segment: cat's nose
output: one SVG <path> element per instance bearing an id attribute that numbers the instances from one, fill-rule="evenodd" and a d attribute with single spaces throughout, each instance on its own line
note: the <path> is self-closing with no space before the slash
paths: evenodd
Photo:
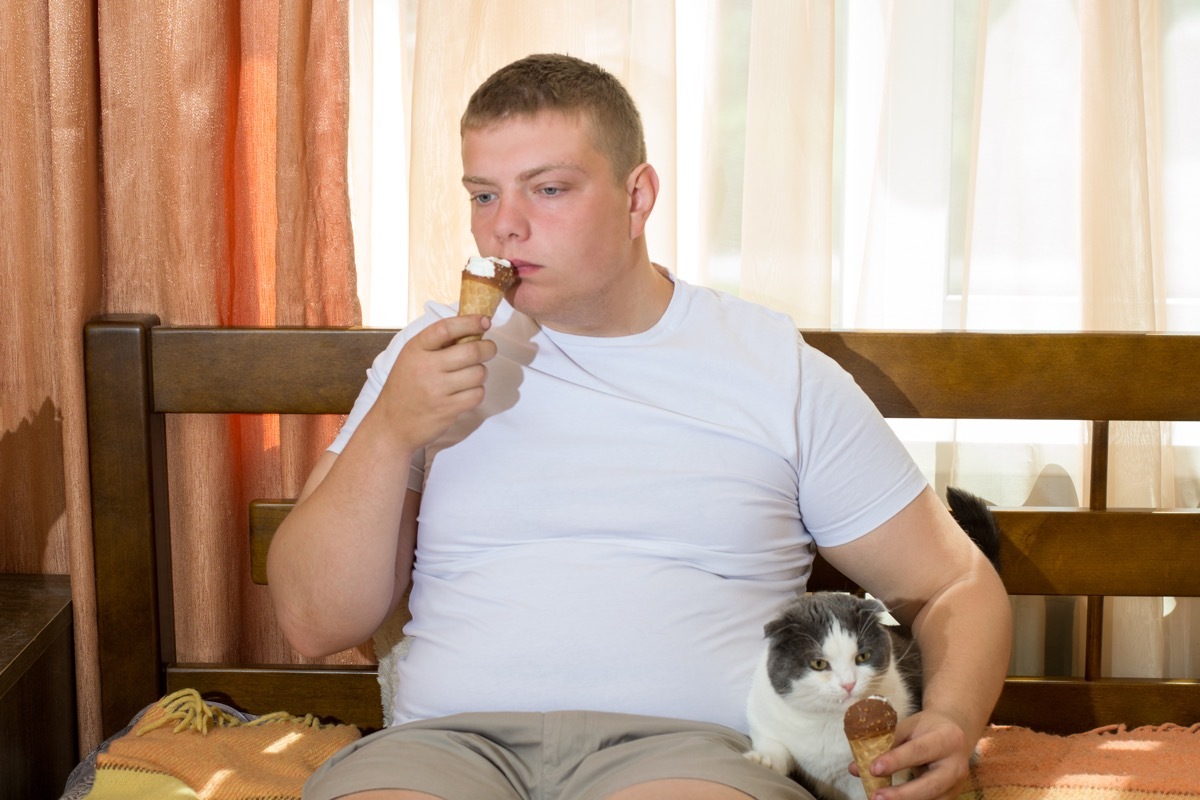
<path id="1" fill-rule="evenodd" d="M 850 695 L 856 685 L 856 681 L 849 681 L 841 684 L 847 695 Z"/>

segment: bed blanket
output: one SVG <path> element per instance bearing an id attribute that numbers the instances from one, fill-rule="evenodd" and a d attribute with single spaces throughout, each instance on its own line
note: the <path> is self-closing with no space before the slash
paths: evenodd
<path id="1" fill-rule="evenodd" d="M 1069 736 L 1053 736 L 1018 727 L 992 726 L 978 746 L 980 757 L 972 770 L 970 790 L 960 795 L 960 800 L 1193 800 L 1200 797 L 1200 724 L 1187 727 L 1168 725 L 1127 730 L 1124 726 L 1111 726 Z"/>
<path id="2" fill-rule="evenodd" d="M 300 798 L 304 780 L 335 752 L 360 737 L 360 730 L 350 725 L 324 725 L 310 715 L 300 718 L 281 712 L 250 718 L 229 713 L 218 704 L 206 704 L 193 689 L 174 693 L 148 709 L 128 733 L 111 741 L 105 751 L 97 754 L 94 780 L 85 800 L 137 800 L 141 798 L 236 800 Z"/>

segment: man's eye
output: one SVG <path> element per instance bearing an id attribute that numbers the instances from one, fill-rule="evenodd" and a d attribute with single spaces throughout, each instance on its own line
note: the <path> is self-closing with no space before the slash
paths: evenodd
<path id="1" fill-rule="evenodd" d="M 562 193 L 563 189 L 561 187 L 547 186 L 540 189 L 541 193 L 546 196 L 556 196 Z"/>
<path id="2" fill-rule="evenodd" d="M 481 193 L 476 193 L 471 196 L 471 200 L 473 204 L 483 205 L 491 202 L 495 197 L 494 193 L 479 192 Z"/>

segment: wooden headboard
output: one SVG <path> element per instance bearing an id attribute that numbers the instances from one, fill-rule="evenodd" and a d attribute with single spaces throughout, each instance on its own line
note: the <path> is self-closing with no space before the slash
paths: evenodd
<path id="1" fill-rule="evenodd" d="M 805 340 L 840 361 L 888 417 L 971 419 L 1061 419 L 1091 422 L 1090 508 L 1076 509 L 996 509 L 1004 535 L 1001 574 L 1010 594 L 1088 596 L 1085 674 L 1081 677 L 1009 678 L 992 719 L 1051 732 L 1077 732 L 1108 724 L 1196 723 L 1200 717 L 1200 681 L 1102 678 L 1100 674 L 1104 596 L 1200 596 L 1200 513 L 1106 509 L 1109 420 L 1200 420 L 1200 336 L 1118 333 L 896 333 L 805 331 Z M 106 737 L 122 727 L 136 712 L 168 691 L 194 687 L 257 713 L 279 710 L 322 715 L 374 729 L 381 725 L 379 691 L 374 668 L 179 663 L 175 662 L 164 415 L 192 413 L 267 413 L 340 414 L 349 411 L 371 361 L 395 334 L 394 330 L 164 327 L 149 315 L 112 315 L 93 320 L 85 328 L 85 358 L 99 638 L 102 728 Z M 256 582 L 265 582 L 265 549 L 291 501 L 271 500 L 251 504 L 251 571 Z M 821 561 L 809 588 L 855 588 Z"/>

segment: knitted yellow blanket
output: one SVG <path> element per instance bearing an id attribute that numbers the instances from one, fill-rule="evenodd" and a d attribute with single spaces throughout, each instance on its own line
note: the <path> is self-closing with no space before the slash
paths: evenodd
<path id="1" fill-rule="evenodd" d="M 203 701 L 196 691 L 188 689 L 172 694 L 145 713 L 131 732 L 112 742 L 107 751 L 97 756 L 95 783 L 85 800 L 136 800 L 140 798 L 170 798 L 174 800 L 276 800 L 300 797 L 304 781 L 324 760 L 362 735 L 356 727 L 345 725 L 322 725 L 310 715 L 296 718 L 280 711 L 245 722 Z"/>

